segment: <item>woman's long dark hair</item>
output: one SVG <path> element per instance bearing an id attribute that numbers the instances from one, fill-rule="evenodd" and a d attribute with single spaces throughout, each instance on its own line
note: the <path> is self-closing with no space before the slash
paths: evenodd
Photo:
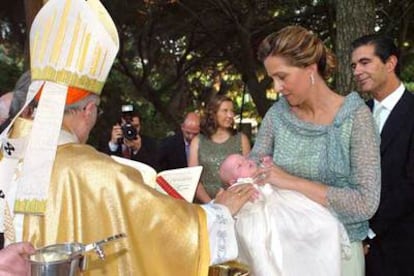
<path id="1" fill-rule="evenodd" d="M 219 94 L 217 94 L 213 97 L 212 97 L 206 107 L 205 113 L 203 114 L 200 125 L 201 131 L 201 133 L 208 137 L 210 139 L 213 134 L 217 132 L 218 126 L 216 116 L 217 118 L 217 113 L 222 103 L 227 101 L 232 102 L 232 99 L 225 95 Z M 229 128 L 229 132 L 233 135 L 236 133 L 234 129 L 233 128 Z"/>

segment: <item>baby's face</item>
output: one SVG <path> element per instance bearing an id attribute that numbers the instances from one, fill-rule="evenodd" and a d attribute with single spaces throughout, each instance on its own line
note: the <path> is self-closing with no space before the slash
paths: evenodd
<path id="1" fill-rule="evenodd" d="M 228 166 L 226 166 L 226 167 L 234 178 L 234 179 L 252 177 L 254 173 L 255 173 L 257 169 L 257 165 L 254 161 L 247 158 L 239 154 L 233 154 L 228 157 L 226 161 L 228 162 Z"/>

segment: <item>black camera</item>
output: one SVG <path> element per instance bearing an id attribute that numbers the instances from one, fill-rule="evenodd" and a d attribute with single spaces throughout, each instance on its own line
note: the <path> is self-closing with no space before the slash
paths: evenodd
<path id="1" fill-rule="evenodd" d="M 131 141 L 132 140 L 136 140 L 137 138 L 138 133 L 136 128 L 131 124 L 130 123 L 126 123 L 121 127 L 123 135 L 124 138 Z"/>

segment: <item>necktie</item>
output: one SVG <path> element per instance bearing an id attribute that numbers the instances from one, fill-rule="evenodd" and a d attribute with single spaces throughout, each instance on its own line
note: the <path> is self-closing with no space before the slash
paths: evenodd
<path id="1" fill-rule="evenodd" d="M 379 104 L 375 110 L 373 115 L 374 119 L 375 122 L 378 128 L 379 132 L 381 132 L 382 128 L 382 115 L 385 110 L 385 107 L 383 105 Z"/>
<path id="2" fill-rule="evenodd" d="M 185 149 L 187 160 L 188 160 L 189 155 L 190 145 L 187 143 L 185 143 Z"/>
<path id="3" fill-rule="evenodd" d="M 124 158 L 129 159 L 131 159 L 131 152 L 129 147 L 125 147 L 124 149 L 123 147 L 123 151 L 122 153 Z"/>

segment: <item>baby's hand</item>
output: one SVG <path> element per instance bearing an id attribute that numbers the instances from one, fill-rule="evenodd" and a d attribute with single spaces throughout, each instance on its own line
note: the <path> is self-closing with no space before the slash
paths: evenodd
<path id="1" fill-rule="evenodd" d="M 261 158 L 261 165 L 263 168 L 267 168 L 273 165 L 273 160 L 271 156 L 265 156 Z"/>

